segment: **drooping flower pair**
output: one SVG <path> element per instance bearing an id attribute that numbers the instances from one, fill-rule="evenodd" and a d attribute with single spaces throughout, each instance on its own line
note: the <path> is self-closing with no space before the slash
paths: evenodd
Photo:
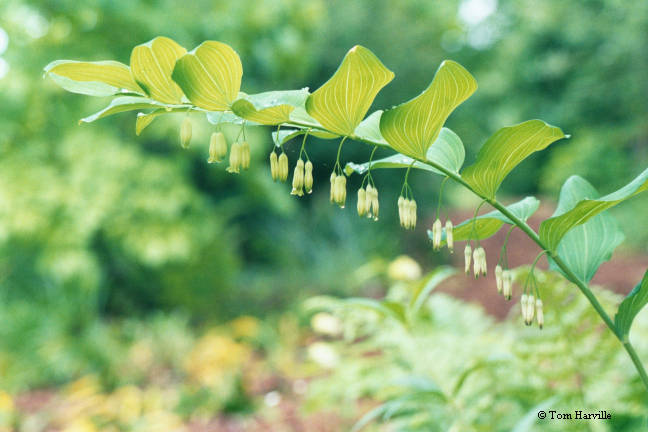
<path id="1" fill-rule="evenodd" d="M 379 212 L 378 190 L 369 183 L 366 188 L 361 187 L 358 191 L 357 206 L 357 211 L 359 216 L 367 216 L 368 218 L 372 218 L 376 221 L 378 220 Z"/>
<path id="2" fill-rule="evenodd" d="M 305 162 L 300 158 L 297 162 L 294 170 L 291 195 L 304 196 L 304 188 L 309 195 L 312 191 L 313 181 L 313 163 L 309 160 Z"/>
<path id="3" fill-rule="evenodd" d="M 400 223 L 403 228 L 408 229 L 414 229 L 416 225 L 417 221 L 417 205 L 415 200 L 406 198 L 401 195 L 398 199 L 398 206 Z"/>
<path id="4" fill-rule="evenodd" d="M 346 198 L 346 179 L 345 175 L 341 174 L 337 174 L 334 170 L 331 174 L 330 179 L 331 188 L 330 191 L 330 201 L 338 205 L 342 208 L 346 207 L 345 206 Z"/>
<path id="5" fill-rule="evenodd" d="M 433 250 L 439 251 L 441 249 L 443 237 L 443 229 L 442 225 L 441 220 L 437 218 L 433 224 L 432 229 Z M 446 244 L 451 254 L 454 250 L 454 235 L 453 233 L 454 229 L 452 221 L 448 219 L 445 224 Z"/>

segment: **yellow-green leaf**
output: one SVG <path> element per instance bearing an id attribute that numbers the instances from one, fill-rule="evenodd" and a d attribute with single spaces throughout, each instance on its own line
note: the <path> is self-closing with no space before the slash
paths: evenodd
<path id="1" fill-rule="evenodd" d="M 140 135 L 143 130 L 153 122 L 158 116 L 175 112 L 187 112 L 188 108 L 186 107 L 178 107 L 174 108 L 168 107 L 163 108 L 159 108 L 147 113 L 141 112 L 137 114 L 136 123 L 136 135 Z"/>
<path id="2" fill-rule="evenodd" d="M 620 189 L 603 197 L 595 199 L 584 199 L 580 201 L 571 209 L 557 216 L 548 219 L 542 222 L 539 229 L 539 234 L 540 238 L 550 250 L 556 250 L 562 238 L 574 227 L 582 224 L 598 214 L 618 204 L 647 189 L 648 189 L 648 168 L 632 181 Z"/>
<path id="3" fill-rule="evenodd" d="M 168 37 L 157 37 L 147 43 L 136 46 L 131 53 L 130 65 L 133 78 L 146 93 L 151 98 L 161 102 L 176 104 L 181 103 L 182 91 L 171 78 L 176 62 L 187 50 Z"/>
<path id="4" fill-rule="evenodd" d="M 394 73 L 387 69 L 377 57 L 367 48 L 357 45 L 347 53 L 338 69 L 332 77 L 309 97 L 306 102 L 306 112 L 327 129 L 335 133 L 346 136 L 351 136 L 366 114 L 378 92 L 393 79 Z"/>
<path id="5" fill-rule="evenodd" d="M 453 110 L 470 96 L 477 88 L 477 83 L 470 73 L 460 65 L 453 61 L 446 60 L 439 67 L 431 84 L 423 93 L 411 100 L 383 113 L 380 122 L 380 130 L 383 136 L 392 148 L 403 154 L 417 158 L 425 158 L 428 149 L 436 139 L 439 134 L 444 123 Z"/>
<path id="6" fill-rule="evenodd" d="M 309 94 L 307 88 L 299 90 L 275 91 L 262 93 L 251 95 L 245 95 L 233 103 L 231 107 L 232 111 L 237 115 L 248 120 L 267 125 L 276 125 L 290 121 L 290 115 L 296 107 L 304 107 L 305 101 Z"/>
<path id="7" fill-rule="evenodd" d="M 44 70 L 57 84 L 66 90 L 71 92 L 95 96 L 107 96 L 125 92 L 144 93 L 132 78 L 130 68 L 122 62 L 111 61 L 88 62 L 65 60 L 59 60 L 48 64 Z"/>
<path id="8" fill-rule="evenodd" d="M 230 105 L 237 99 L 240 88 L 243 71 L 239 56 L 229 45 L 214 41 L 206 41 L 190 52 L 181 57 L 177 62 L 173 71 L 173 79 L 182 89 L 189 100 L 198 107 L 211 111 L 225 111 L 230 109 Z"/>
<path id="9" fill-rule="evenodd" d="M 514 126 L 504 127 L 491 136 L 479 151 L 476 162 L 462 171 L 462 178 L 477 192 L 488 198 L 494 198 L 499 186 L 512 169 L 532 153 L 544 149 L 552 143 L 567 136 L 559 128 L 551 126 L 540 120 L 530 120 Z"/>

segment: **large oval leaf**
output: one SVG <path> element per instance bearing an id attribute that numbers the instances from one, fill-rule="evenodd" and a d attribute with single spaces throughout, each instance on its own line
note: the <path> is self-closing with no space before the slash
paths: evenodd
<path id="1" fill-rule="evenodd" d="M 173 74 L 173 78 L 182 89 L 189 100 L 198 107 L 211 111 L 225 111 L 230 109 L 230 105 L 237 99 L 239 93 L 243 71 L 239 56 L 229 45 L 214 41 L 206 41 L 177 61 Z"/>
<path id="2" fill-rule="evenodd" d="M 176 62 L 187 50 L 168 37 L 157 37 L 148 42 L 137 46 L 131 52 L 130 66 L 133 78 L 150 98 L 166 103 L 176 104 L 181 103 L 182 91 L 171 78 Z"/>
<path id="3" fill-rule="evenodd" d="M 296 107 L 304 107 L 306 99 L 309 95 L 308 88 L 304 88 L 300 90 L 274 91 L 250 95 L 245 95 L 233 103 L 231 107 L 232 111 L 238 116 L 261 124 L 270 125 L 276 125 L 290 121 L 290 115 Z"/>
<path id="4" fill-rule="evenodd" d="M 428 151 L 428 155 L 427 159 L 439 165 L 452 172 L 457 172 L 463 162 L 465 153 L 463 145 L 460 139 L 454 132 L 444 127 L 435 142 Z M 441 175 L 445 175 L 444 173 L 429 165 L 415 160 L 407 156 L 400 154 L 396 154 L 391 156 L 370 162 L 372 169 L 389 168 L 406 168 L 411 165 L 414 168 L 425 170 Z M 354 172 L 359 174 L 363 174 L 368 170 L 369 162 L 358 164 L 351 162 L 345 166 L 345 172 L 349 175 Z"/>
<path id="5" fill-rule="evenodd" d="M 615 317 L 615 324 L 623 340 L 627 341 L 633 320 L 640 311 L 648 302 L 648 272 L 646 272 L 642 280 L 628 295 L 622 302 Z"/>
<path id="6" fill-rule="evenodd" d="M 480 150 L 475 163 L 464 170 L 462 174 L 465 181 L 477 192 L 488 198 L 494 198 L 499 186 L 512 169 L 532 153 L 543 149 L 552 143 L 567 136 L 559 128 L 551 126 L 541 120 L 530 120 L 514 126 L 502 128 L 489 138 Z"/>
<path id="7" fill-rule="evenodd" d="M 428 150 L 439 134 L 443 125 L 450 114 L 455 108 L 469 97 L 477 89 L 477 83 L 470 73 L 457 63 L 452 61 L 444 61 L 438 69 L 432 82 L 424 92 L 410 101 L 384 112 L 380 121 L 380 128 L 382 135 L 391 146 L 400 153 L 417 158 L 425 158 Z"/>
<path id="8" fill-rule="evenodd" d="M 624 236 L 614 218 L 608 214 L 599 214 L 584 224 L 574 228 L 565 235 L 558 247 L 557 253 L 581 281 L 587 282 L 591 280 L 602 263 L 609 260 L 616 247 L 624 240 Z M 572 208 L 581 200 L 588 197 L 593 198 L 598 197 L 598 192 L 584 179 L 578 176 L 572 176 L 565 183 L 561 189 L 558 205 L 554 216 L 562 214 Z M 562 273 L 561 269 L 550 259 L 551 268 Z"/>
<path id="9" fill-rule="evenodd" d="M 332 77 L 306 100 L 306 112 L 327 129 L 335 133 L 346 136 L 351 136 L 366 114 L 378 92 L 393 79 L 394 73 L 387 69 L 379 59 L 367 48 L 357 45 L 347 53 L 338 69 Z"/>
<path id="10" fill-rule="evenodd" d="M 59 60 L 48 64 L 44 70 L 58 85 L 70 92 L 94 96 L 107 96 L 125 92 L 143 93 L 142 89 L 136 83 L 132 77 L 130 69 L 127 65 L 114 61 L 87 62 L 66 60 Z"/>
<path id="11" fill-rule="evenodd" d="M 582 224 L 603 211 L 612 207 L 647 189 L 648 189 L 648 168 L 642 172 L 642 173 L 629 183 L 620 189 L 603 197 L 596 199 L 584 199 L 578 202 L 573 208 L 558 215 L 543 221 L 540 226 L 539 233 L 541 239 L 547 246 L 551 250 L 556 250 L 563 237 L 574 227 Z"/>
<path id="12" fill-rule="evenodd" d="M 498 232 L 504 223 L 512 225 L 513 221 L 497 210 L 467 220 L 454 227 L 453 234 L 454 241 L 473 240 L 482 240 L 490 237 Z M 531 195 L 517 202 L 506 207 L 511 212 L 518 218 L 525 221 L 538 209 L 540 201 Z M 432 232 L 428 229 L 428 235 L 432 240 Z M 445 229 L 443 235 L 443 241 L 445 241 Z"/>

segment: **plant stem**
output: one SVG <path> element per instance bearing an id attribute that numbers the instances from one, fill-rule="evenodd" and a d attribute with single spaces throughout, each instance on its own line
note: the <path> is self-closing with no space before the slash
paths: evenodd
<path id="1" fill-rule="evenodd" d="M 568 280 L 576 285 L 587 299 L 603 321 L 621 343 L 630 357 L 647 391 L 648 391 L 648 375 L 643 365 L 630 341 L 622 336 L 613 321 L 585 282 L 580 279 L 563 260 L 559 257 L 557 253 L 551 250 L 543 243 L 538 235 L 526 222 L 521 220 L 496 199 L 484 196 L 477 192 L 462 178 L 460 174 L 449 170 L 434 162 L 417 157 L 412 157 L 412 159 L 432 167 L 441 172 L 472 192 L 477 196 L 488 203 L 507 217 L 543 250 L 547 251 L 547 255 L 553 259 L 557 266 L 561 269 Z M 355 136 L 350 136 L 353 140 L 372 145 L 385 145 L 381 143 Z M 312 128 L 314 125 L 291 122 L 287 126 L 305 127 Z M 316 126 L 315 128 L 327 132 L 331 132 Z"/>

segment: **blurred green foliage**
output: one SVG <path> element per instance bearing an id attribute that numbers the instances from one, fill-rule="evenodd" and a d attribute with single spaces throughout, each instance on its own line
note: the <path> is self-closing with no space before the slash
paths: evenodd
<path id="1" fill-rule="evenodd" d="M 433 293 L 418 311 L 411 310 L 411 298 L 417 295 L 420 280 L 408 278 L 393 282 L 384 300 L 402 308 L 410 319 L 405 322 L 378 309 L 357 307 L 354 300 L 315 296 L 304 305 L 313 314 L 313 329 L 320 334 L 317 351 L 311 349 L 312 359 L 330 371 L 326 378 L 312 382 L 309 405 L 314 411 L 336 403 L 349 416 L 357 416 L 359 403 L 363 400 L 381 401 L 367 408 L 353 430 L 438 431 L 454 430 L 469 431 L 491 430 L 496 431 L 574 430 L 629 431 L 645 430 L 646 411 L 642 386 L 614 336 L 603 328 L 596 313 L 583 296 L 573 294 L 574 287 L 556 274 L 536 271 L 546 310 L 545 329 L 523 326 L 519 305 L 514 305 L 505 321 L 497 323 L 478 306 L 468 304 L 442 293 Z M 580 421 L 538 420 L 538 411 L 552 409 L 559 413 L 573 413 L 577 410 L 594 413 L 604 409 L 611 413 L 613 419 L 600 421 Z M 604 307 L 611 308 L 620 301 L 620 297 L 604 290 L 595 290 Z M 642 313 L 636 322 L 638 335 L 648 325 L 648 314 Z M 528 268 L 519 268 L 515 279 L 522 281 L 527 277 Z M 648 351 L 645 341 L 637 338 L 638 348 L 645 356 Z"/>

